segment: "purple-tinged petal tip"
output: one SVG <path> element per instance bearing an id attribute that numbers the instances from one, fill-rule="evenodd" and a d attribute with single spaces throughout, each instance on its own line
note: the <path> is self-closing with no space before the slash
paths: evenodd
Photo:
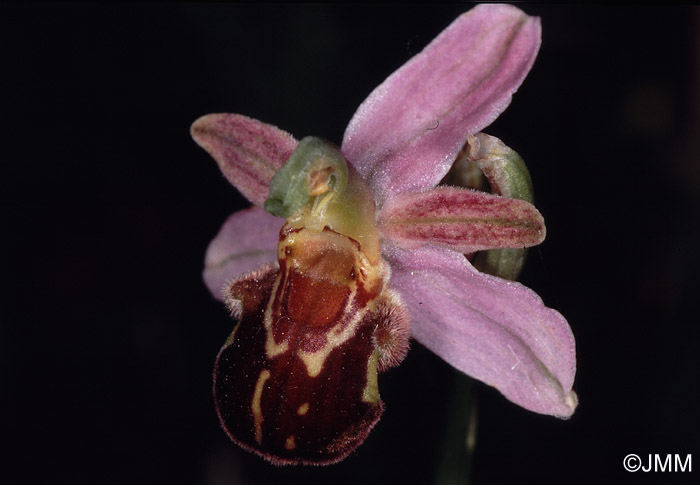
<path id="1" fill-rule="evenodd" d="M 226 178 L 249 200 L 261 207 L 268 195 L 270 181 L 273 176 L 289 157 L 296 147 L 297 142 L 290 134 L 273 126 L 248 117 L 236 114 L 209 114 L 197 119 L 191 127 L 191 134 L 195 141 L 215 159 Z"/>
<path id="2" fill-rule="evenodd" d="M 470 134 L 476 133 L 494 121 L 507 106 L 532 66 L 539 48 L 541 31 L 538 18 L 530 17 L 511 5 L 479 5 L 454 21 L 420 53 L 411 59 L 373 91 L 358 109 L 345 132 L 342 148 L 344 154 L 370 185 L 379 204 L 398 193 L 435 186 L 446 173 Z"/>
<path id="3" fill-rule="evenodd" d="M 206 252 L 203 276 L 206 285 L 215 298 L 223 301 L 226 284 L 239 275 L 256 269 L 264 264 L 277 261 L 277 244 L 280 229 L 285 220 L 272 216 L 257 206 L 232 214 L 225 222 L 216 237 L 211 241 Z"/>
<path id="4" fill-rule="evenodd" d="M 408 252 L 395 247 L 386 249 L 385 255 L 392 267 L 391 286 L 403 296 L 415 323 L 412 327 L 413 337 L 459 370 L 496 388 L 511 401 L 531 411 L 566 418 L 572 415 L 577 405 L 577 398 L 572 388 L 576 368 L 575 341 L 568 323 L 558 312 L 545 306 L 537 294 L 517 282 L 512 282 L 477 272 L 460 253 L 430 246 Z"/>

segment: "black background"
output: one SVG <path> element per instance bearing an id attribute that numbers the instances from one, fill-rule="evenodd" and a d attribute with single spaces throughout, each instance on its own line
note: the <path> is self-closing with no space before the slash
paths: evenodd
<path id="1" fill-rule="evenodd" d="M 299 5 L 79 4 L 0 5 L 2 116 L 2 281 L 0 327 L 0 484 L 49 483 L 93 484 L 382 483 L 430 483 L 434 474 L 452 376 L 449 367 L 416 343 L 403 365 L 379 378 L 387 411 L 364 445 L 343 463 L 329 468 L 274 468 L 233 446 L 220 429 L 211 400 L 211 369 L 216 353 L 233 326 L 224 309 L 211 298 L 200 279 L 204 250 L 227 215 L 247 203 L 221 176 L 215 163 L 188 138 L 191 121 L 208 112 L 237 112 L 274 124 L 298 136 L 317 135 L 338 142 L 357 105 L 389 74 L 417 52 L 469 5 Z M 543 43 L 537 63 L 508 109 L 486 132 L 499 137 L 525 157 L 534 178 L 538 206 L 548 222 L 548 239 L 532 253 L 522 280 L 568 318 L 577 338 L 579 409 L 569 422 L 537 415 L 516 407 L 487 386 L 478 385 L 478 439 L 473 470 L 474 483 L 590 483 L 598 479 L 621 483 L 693 483 L 700 472 L 697 291 L 700 190 L 700 14 L 698 7 L 593 7 L 520 5 L 527 13 L 543 17 Z M 693 473 L 629 474 L 621 468 L 626 454 L 694 454 Z"/>

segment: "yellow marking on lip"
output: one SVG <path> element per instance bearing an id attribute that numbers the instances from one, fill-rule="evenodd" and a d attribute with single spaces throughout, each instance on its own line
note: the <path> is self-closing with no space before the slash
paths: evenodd
<path id="1" fill-rule="evenodd" d="M 294 435 L 290 435 L 286 440 L 284 447 L 288 450 L 292 450 L 296 448 L 295 437 Z"/>
<path id="2" fill-rule="evenodd" d="M 236 334 L 240 326 L 240 320 L 235 326 L 233 330 L 226 340 L 222 348 L 224 348 L 230 345 L 234 340 Z"/>
<path id="3" fill-rule="evenodd" d="M 263 369 L 260 374 L 256 383 L 254 392 L 251 404 L 251 408 L 253 413 L 255 433 L 255 439 L 258 444 L 261 444 L 262 440 L 262 423 L 263 419 L 261 405 L 261 400 L 264 384 L 270 378 L 270 373 L 267 369 Z"/>
<path id="4" fill-rule="evenodd" d="M 328 331 L 326 345 L 314 352 L 308 352 L 298 349 L 297 354 L 304 363 L 309 377 L 315 378 L 319 375 L 328 356 L 333 350 L 347 341 L 354 335 L 367 310 L 367 306 L 354 314 L 351 320 L 343 328 L 343 322 L 336 324 Z M 350 312 L 357 289 L 356 286 L 349 298 L 345 310 L 342 314 L 346 315 Z"/>
<path id="5" fill-rule="evenodd" d="M 362 400 L 369 403 L 376 404 L 379 400 L 379 395 L 377 373 L 379 355 L 379 351 L 375 351 L 370 358 L 368 363 L 366 383 L 363 393 Z"/>
<path id="6" fill-rule="evenodd" d="M 298 408 L 297 413 L 298 415 L 303 416 L 307 414 L 309 407 L 309 402 L 305 402 Z"/>

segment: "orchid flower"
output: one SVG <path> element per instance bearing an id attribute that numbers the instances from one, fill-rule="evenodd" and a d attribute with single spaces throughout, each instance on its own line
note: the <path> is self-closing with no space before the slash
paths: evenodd
<path id="1" fill-rule="evenodd" d="M 503 111 L 533 65 L 540 43 L 540 21 L 509 5 L 480 5 L 456 19 L 448 28 L 373 91 L 351 119 L 340 147 L 311 136 L 299 141 L 279 128 L 238 114 L 209 114 L 192 124 L 192 137 L 216 160 L 225 176 L 254 206 L 231 215 L 206 251 L 204 279 L 213 296 L 226 302 L 233 317 L 239 321 L 218 355 L 214 376 L 214 394 L 220 421 L 233 441 L 276 464 L 327 464 L 339 461 L 361 444 L 383 411 L 376 374 L 399 363 L 406 354 L 411 336 L 457 369 L 499 390 L 509 400 L 531 411 L 566 418 L 573 413 L 578 401 L 572 389 L 576 365 L 574 337 L 565 319 L 522 284 L 478 271 L 465 255 L 501 248 L 522 248 L 541 243 L 545 233 L 543 218 L 533 205 L 509 193 L 508 172 L 497 165 L 515 153 L 498 140 L 480 132 Z M 457 159 L 467 157 L 485 172 L 495 194 L 439 184 Z"/>

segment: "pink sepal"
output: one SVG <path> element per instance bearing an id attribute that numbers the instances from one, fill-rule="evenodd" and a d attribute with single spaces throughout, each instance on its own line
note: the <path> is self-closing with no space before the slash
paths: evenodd
<path id="1" fill-rule="evenodd" d="M 408 306 L 413 320 L 412 333 L 416 339 L 457 369 L 496 388 L 511 401 L 532 411 L 564 418 L 571 416 L 577 406 L 577 398 L 572 388 L 576 368 L 575 341 L 567 321 L 556 311 L 545 306 L 538 295 L 520 283 L 508 281 L 478 272 L 461 254 L 441 248 L 429 247 L 408 251 L 394 247 L 385 249 L 385 256 L 392 266 L 391 287 L 400 293 Z"/>
<path id="2" fill-rule="evenodd" d="M 507 106 L 532 66 L 540 45 L 541 31 L 539 19 L 528 16 L 514 6 L 482 4 L 460 16 L 420 53 L 411 59 L 376 88 L 360 106 L 347 127 L 342 144 L 342 152 L 368 183 L 379 205 L 396 194 L 435 186 L 447 172 L 469 135 L 480 131 L 494 121 Z"/>

